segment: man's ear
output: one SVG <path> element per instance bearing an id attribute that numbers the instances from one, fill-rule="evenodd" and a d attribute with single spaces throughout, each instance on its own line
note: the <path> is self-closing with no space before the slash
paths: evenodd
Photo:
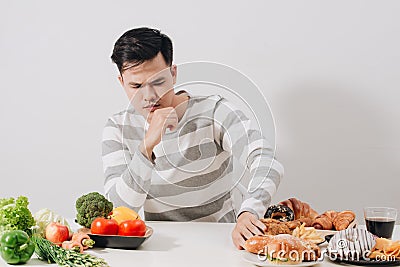
<path id="1" fill-rule="evenodd" d="M 175 85 L 177 77 L 177 67 L 176 65 L 172 65 L 170 68 L 171 73 L 173 78 L 173 84 Z"/>
<path id="2" fill-rule="evenodd" d="M 122 75 L 120 75 L 119 74 L 118 79 L 122 87 L 124 88 L 124 84 Z"/>

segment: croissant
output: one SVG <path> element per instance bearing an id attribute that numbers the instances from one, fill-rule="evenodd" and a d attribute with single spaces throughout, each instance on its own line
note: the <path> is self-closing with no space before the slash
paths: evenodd
<path id="1" fill-rule="evenodd" d="M 338 213 L 337 212 L 333 210 L 329 210 L 320 215 L 318 215 L 315 219 L 313 224 L 312 225 L 315 229 L 328 230 L 334 229 L 333 228 L 333 222 L 336 217 Z"/>
<path id="2" fill-rule="evenodd" d="M 310 205 L 295 198 L 288 198 L 290 199 L 281 202 L 278 204 L 286 206 L 293 210 L 294 214 L 294 219 L 296 220 L 302 218 L 309 218 L 313 220 L 318 216 L 318 214 L 315 210 L 310 207 Z"/>
<path id="3" fill-rule="evenodd" d="M 355 213 L 349 210 L 344 210 L 346 211 L 339 212 L 335 218 L 333 220 L 333 225 L 335 228 L 338 231 L 346 229 L 350 224 L 350 223 L 354 221 L 355 217 Z"/>

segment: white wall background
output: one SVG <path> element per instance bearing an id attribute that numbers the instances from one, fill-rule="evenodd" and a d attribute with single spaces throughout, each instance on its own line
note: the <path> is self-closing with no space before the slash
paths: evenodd
<path id="1" fill-rule="evenodd" d="M 399 183 L 400 171 L 400 90 L 400 1 L 243 1 L 239 4 L 229 1 L 201 1 L 183 4 L 177 1 L 149 1 L 114 1 L 106 4 L 95 1 L 64 2 L 48 1 L 4 1 L 0 2 L 0 117 L 1 121 L 0 142 L 0 197 L 25 195 L 30 198 L 32 212 L 46 206 L 67 217 L 75 217 L 74 203 L 77 197 L 89 191 L 102 191 L 103 178 L 101 160 L 101 132 L 108 116 L 124 108 L 127 102 L 116 78 L 117 72 L 109 57 L 115 40 L 128 29 L 139 26 L 157 27 L 172 37 L 175 48 L 175 63 L 202 60 L 218 62 L 234 67 L 249 76 L 261 89 L 269 101 L 276 121 L 277 158 L 285 165 L 286 175 L 273 202 L 295 196 L 308 202 L 320 212 L 330 209 L 354 209 L 362 222 L 362 207 L 368 205 L 382 205 L 400 208 Z"/>

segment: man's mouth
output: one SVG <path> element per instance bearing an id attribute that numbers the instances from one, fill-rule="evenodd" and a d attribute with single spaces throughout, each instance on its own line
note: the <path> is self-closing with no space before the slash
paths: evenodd
<path id="1" fill-rule="evenodd" d="M 152 105 L 149 105 L 144 107 L 144 109 L 146 109 L 150 111 L 151 112 L 155 111 L 160 105 L 161 104 L 156 104 Z"/>

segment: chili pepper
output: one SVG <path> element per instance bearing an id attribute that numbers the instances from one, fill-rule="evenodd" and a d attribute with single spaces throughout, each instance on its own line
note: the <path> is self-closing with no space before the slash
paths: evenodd
<path id="1" fill-rule="evenodd" d="M 5 232 L 2 236 L 0 240 L 0 253 L 3 259 L 9 264 L 22 264 L 27 262 L 31 257 L 34 252 L 35 248 L 35 244 L 33 242 L 29 237 L 27 233 L 21 230 L 13 230 L 11 231 Z"/>

